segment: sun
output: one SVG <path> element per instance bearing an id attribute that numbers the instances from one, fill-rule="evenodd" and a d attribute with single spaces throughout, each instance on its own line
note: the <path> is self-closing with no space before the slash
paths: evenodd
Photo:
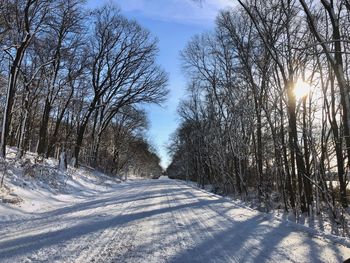
<path id="1" fill-rule="evenodd" d="M 304 98 L 309 95 L 309 94 L 311 90 L 310 84 L 306 82 L 299 78 L 295 84 L 294 89 L 294 94 L 296 98 L 296 99 L 300 99 Z"/>

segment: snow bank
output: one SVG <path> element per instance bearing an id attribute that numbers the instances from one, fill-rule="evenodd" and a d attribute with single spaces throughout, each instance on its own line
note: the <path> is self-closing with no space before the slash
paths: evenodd
<path id="1" fill-rule="evenodd" d="M 66 172 L 59 171 L 57 161 L 53 159 L 45 159 L 41 162 L 36 162 L 34 154 L 30 153 L 22 160 L 15 160 L 16 153 L 15 149 L 9 149 L 6 164 L 3 170 L 5 173 L 4 184 L 0 191 L 0 220 L 9 220 L 19 216 L 52 210 L 70 204 L 79 202 L 97 194 L 112 191 L 114 185 L 121 182 L 119 179 L 110 177 L 91 168 L 87 167 L 81 167 L 77 169 L 69 166 Z"/>

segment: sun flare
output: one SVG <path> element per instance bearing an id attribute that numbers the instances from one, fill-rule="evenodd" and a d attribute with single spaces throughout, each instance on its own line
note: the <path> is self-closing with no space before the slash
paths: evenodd
<path id="1" fill-rule="evenodd" d="M 295 84 L 294 90 L 294 94 L 296 98 L 297 99 L 301 99 L 309 95 L 309 94 L 311 90 L 310 84 L 306 82 L 299 78 Z"/>

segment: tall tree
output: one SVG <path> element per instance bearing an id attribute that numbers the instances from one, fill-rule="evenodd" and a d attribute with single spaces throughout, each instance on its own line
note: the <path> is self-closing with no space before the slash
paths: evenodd
<path id="1" fill-rule="evenodd" d="M 130 21 L 120 15 L 119 10 L 113 6 L 107 5 L 93 12 L 93 18 L 94 29 L 91 37 L 90 50 L 90 67 L 92 92 L 91 99 L 77 130 L 77 137 L 75 146 L 74 155 L 77 164 L 82 143 L 85 131 L 91 116 L 96 110 L 110 108 L 109 114 L 105 117 L 107 125 L 121 107 L 138 103 L 160 103 L 165 97 L 167 93 L 165 86 L 167 82 L 167 76 L 156 64 L 155 59 L 157 52 L 156 40 L 151 37 L 149 32 L 141 27 L 134 21 Z"/>

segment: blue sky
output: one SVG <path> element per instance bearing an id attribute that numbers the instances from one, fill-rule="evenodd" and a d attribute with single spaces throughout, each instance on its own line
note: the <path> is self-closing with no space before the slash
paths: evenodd
<path id="1" fill-rule="evenodd" d="M 150 123 L 149 137 L 162 160 L 161 164 L 164 168 L 169 164 L 170 160 L 167 154 L 166 146 L 168 143 L 170 134 L 174 132 L 178 124 L 178 117 L 176 111 L 179 100 L 185 96 L 186 84 L 186 80 L 181 71 L 181 63 L 179 54 L 193 35 L 212 30 L 214 27 L 214 23 L 216 15 L 220 10 L 232 5 L 233 0 L 204 0 L 201 4 L 192 0 L 106 0 L 109 2 L 114 2 L 121 8 L 121 12 L 127 17 L 137 20 L 141 25 L 149 30 L 155 36 L 159 39 L 159 53 L 158 62 L 169 74 L 169 86 L 170 92 L 168 100 L 162 107 L 156 106 L 146 106 Z M 89 7 L 96 7 L 107 1 L 97 0 L 88 0 Z"/>

